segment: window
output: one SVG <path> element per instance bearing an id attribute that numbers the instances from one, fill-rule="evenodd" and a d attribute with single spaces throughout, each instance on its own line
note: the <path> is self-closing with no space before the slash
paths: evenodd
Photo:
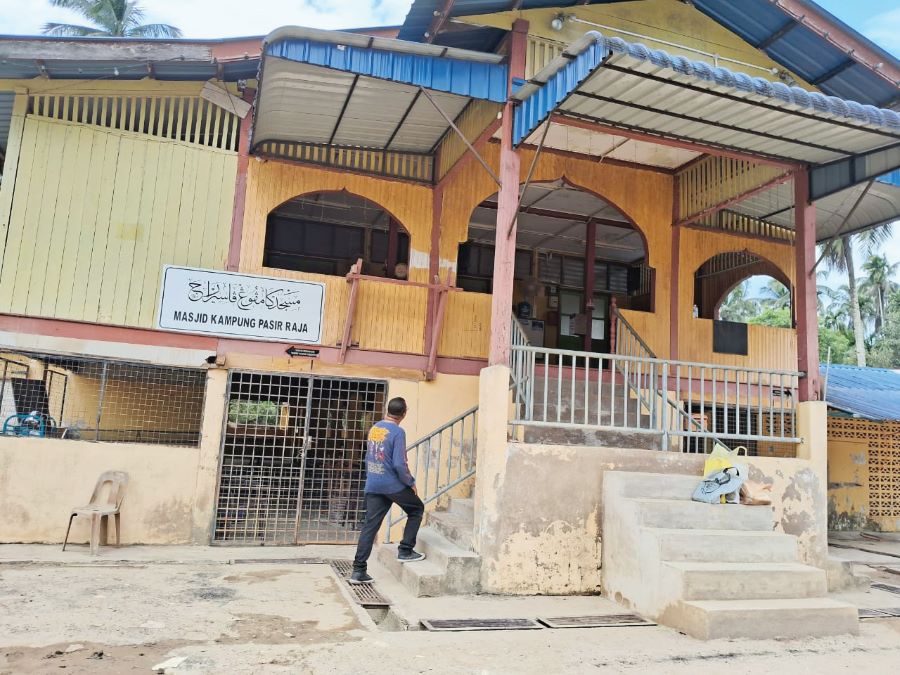
<path id="1" fill-rule="evenodd" d="M 468 291 L 490 293 L 492 288 L 493 268 L 495 249 L 492 245 L 469 242 L 459 245 L 457 265 L 457 286 Z M 515 256 L 514 279 L 523 280 L 531 276 L 531 268 L 532 254 L 529 250 L 517 249 Z"/>
<path id="2" fill-rule="evenodd" d="M 319 193 L 296 198 L 284 203 L 268 215 L 263 263 L 266 267 L 329 275 L 345 275 L 357 260 L 363 259 L 363 274 L 385 277 L 397 277 L 399 264 L 408 265 L 410 245 L 409 235 L 382 208 L 370 201 L 345 192 L 337 193 Z"/>

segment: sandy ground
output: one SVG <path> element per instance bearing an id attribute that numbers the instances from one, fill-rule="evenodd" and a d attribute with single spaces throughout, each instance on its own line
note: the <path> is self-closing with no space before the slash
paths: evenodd
<path id="1" fill-rule="evenodd" d="M 176 655 L 186 659 L 171 674 L 213 673 L 579 673 L 583 672 L 638 673 L 798 673 L 900 672 L 900 618 L 863 621 L 860 635 L 799 641 L 696 641 L 663 627 L 643 627 L 463 633 L 382 632 L 365 612 L 351 602 L 345 588 L 328 565 L 289 561 L 323 555 L 321 550 L 287 549 L 153 549 L 146 547 L 105 552 L 99 561 L 76 549 L 64 559 L 45 547 L 0 547 L 0 673 L 150 673 L 152 666 Z M 397 604 L 427 619 L 454 615 L 527 617 L 611 612 L 616 606 L 600 598 L 481 598 L 416 601 L 407 597 Z M 900 606 L 900 596 L 873 591 L 845 596 L 863 606 Z M 387 582 L 381 590 L 390 597 L 400 591 Z M 900 585 L 900 577 L 884 571 L 885 580 Z"/>

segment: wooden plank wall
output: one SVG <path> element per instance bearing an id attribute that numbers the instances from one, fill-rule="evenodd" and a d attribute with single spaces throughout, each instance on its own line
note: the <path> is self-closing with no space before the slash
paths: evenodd
<path id="1" fill-rule="evenodd" d="M 227 256 L 237 160 L 236 153 L 194 146 L 137 134 L 30 116 L 25 121 L 7 241 L 0 270 L 0 312 L 138 327 L 154 327 L 162 266 L 166 263 L 223 270 Z"/>
<path id="2" fill-rule="evenodd" d="M 680 341 L 679 360 L 725 365 L 756 367 L 765 369 L 794 371 L 797 367 L 797 339 L 795 330 L 758 325 L 748 325 L 748 356 L 713 353 L 713 321 L 708 319 L 692 318 L 682 327 Z"/>
<path id="3" fill-rule="evenodd" d="M 448 297 L 441 336 L 438 346 L 438 351 L 441 356 L 487 358 L 489 349 L 491 314 L 491 294 L 465 292 L 451 292 Z"/>

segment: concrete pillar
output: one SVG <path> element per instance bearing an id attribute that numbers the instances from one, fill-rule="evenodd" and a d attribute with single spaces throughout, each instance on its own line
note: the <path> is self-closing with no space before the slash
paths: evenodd
<path id="1" fill-rule="evenodd" d="M 816 224 L 815 206 L 811 203 L 809 195 L 809 178 L 807 170 L 801 170 L 794 173 L 795 213 L 795 228 L 796 234 L 795 247 L 796 263 L 795 261 L 798 355 L 798 370 L 806 375 L 799 382 L 799 401 L 814 401 L 819 399 L 819 360 L 818 337 L 817 294 L 815 266 Z"/>
<path id="2" fill-rule="evenodd" d="M 205 545 L 210 543 L 212 538 L 216 504 L 215 504 L 220 453 L 227 402 L 228 371 L 224 369 L 211 369 L 207 371 L 206 391 L 197 472 L 192 512 L 192 529 L 191 540 L 193 544 Z"/>
<path id="3" fill-rule="evenodd" d="M 504 365 L 494 365 L 481 370 L 479 385 L 479 406 L 477 428 L 476 478 L 474 496 L 474 545 L 476 552 L 481 552 L 486 541 L 496 533 L 498 516 L 498 494 L 502 485 L 506 469 L 507 433 L 510 400 L 509 396 L 510 368 Z"/>
<path id="4" fill-rule="evenodd" d="M 807 460 L 817 481 L 810 491 L 812 504 L 805 505 L 804 511 L 812 514 L 811 522 L 807 524 L 806 533 L 800 538 L 801 556 L 809 564 L 824 565 L 828 557 L 827 544 L 828 528 L 827 521 L 827 404 L 823 401 L 799 402 L 797 409 L 797 434 L 802 440 L 798 447 L 797 454 L 798 459 Z"/>

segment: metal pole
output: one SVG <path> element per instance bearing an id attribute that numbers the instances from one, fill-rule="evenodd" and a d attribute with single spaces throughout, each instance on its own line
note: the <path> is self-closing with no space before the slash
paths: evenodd
<path id="1" fill-rule="evenodd" d="M 95 440 L 100 441 L 100 429 L 103 404 L 105 396 L 105 391 L 107 382 L 108 362 L 104 361 L 102 367 L 101 380 L 97 412 L 96 421 Z"/>

